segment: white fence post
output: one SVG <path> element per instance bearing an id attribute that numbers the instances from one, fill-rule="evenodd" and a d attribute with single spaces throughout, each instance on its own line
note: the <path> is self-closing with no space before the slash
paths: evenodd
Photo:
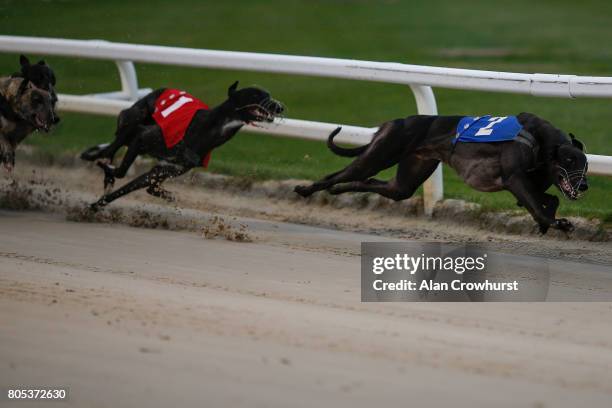
<path id="1" fill-rule="evenodd" d="M 430 217 L 433 213 L 433 209 L 436 203 L 443 199 L 443 175 L 442 164 L 439 164 L 435 171 L 423 185 L 424 212 L 426 216 Z M 435 96 L 431 87 L 420 85 L 410 85 L 416 101 L 418 113 L 428 115 L 436 115 L 438 114 Z"/>
<path id="2" fill-rule="evenodd" d="M 122 92 L 124 93 L 126 98 L 131 101 L 135 101 L 139 99 L 139 92 L 137 76 L 136 71 L 134 65 L 131 61 L 120 60 L 115 62 L 119 71 L 122 88 Z"/>

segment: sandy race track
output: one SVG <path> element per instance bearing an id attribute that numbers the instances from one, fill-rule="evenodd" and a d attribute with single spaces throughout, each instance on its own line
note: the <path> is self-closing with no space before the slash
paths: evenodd
<path id="1" fill-rule="evenodd" d="M 241 209 L 227 197 L 224 214 L 240 227 L 218 227 L 204 239 L 200 227 L 187 231 L 136 228 L 115 224 L 72 222 L 58 212 L 0 211 L 0 387 L 61 386 L 70 387 L 69 407 L 147 406 L 152 407 L 185 406 L 261 407 L 314 406 L 354 407 L 392 404 L 403 406 L 609 407 L 612 400 L 612 303 L 360 303 L 359 248 L 361 240 L 399 240 L 397 236 L 373 235 L 286 223 L 281 203 L 271 203 L 264 212 L 253 199 Z M 539 237 L 526 240 L 526 245 L 543 249 L 555 267 L 569 276 L 597 277 L 600 286 L 610 288 L 609 244 L 554 242 L 546 244 Z M 208 208 L 191 209 L 194 220 L 220 213 L 219 204 L 209 197 Z M 449 229 L 438 229 L 433 222 L 427 239 L 463 233 Z M 566 259 L 588 245 L 593 259 L 573 261 Z M 494 237 L 501 251 L 517 239 Z M 342 223 L 342 211 L 335 212 L 336 223 Z M 14 406 L 35 406 L 19 401 Z M 582 290 L 568 285 L 564 291 Z M 232 235 L 218 232 L 230 228 Z M 13 406 L 1 399 L 0 406 Z"/>

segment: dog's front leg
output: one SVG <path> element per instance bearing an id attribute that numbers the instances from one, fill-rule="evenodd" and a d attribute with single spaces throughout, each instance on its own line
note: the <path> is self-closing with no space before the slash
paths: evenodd
<path id="1" fill-rule="evenodd" d="M 15 163 L 15 151 L 14 147 L 4 136 L 0 135 L 0 163 L 4 166 L 7 171 L 12 171 Z"/>
<path id="2" fill-rule="evenodd" d="M 550 194 L 544 193 L 543 196 L 543 201 L 544 209 L 548 216 L 554 219 L 556 214 L 556 211 L 559 205 L 559 201 L 558 197 L 555 196 Z"/>
<path id="3" fill-rule="evenodd" d="M 549 198 L 548 199 L 547 195 L 541 192 L 525 177 L 521 175 L 512 175 L 505 183 L 505 188 L 513 194 L 516 198 L 529 212 L 538 224 L 541 233 L 545 234 L 551 226 L 567 232 L 573 230 L 573 225 L 566 219 L 555 219 L 554 216 L 559 202 Z"/>

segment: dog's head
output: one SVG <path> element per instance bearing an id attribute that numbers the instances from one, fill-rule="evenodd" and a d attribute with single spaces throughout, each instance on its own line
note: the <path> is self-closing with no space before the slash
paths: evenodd
<path id="1" fill-rule="evenodd" d="M 57 102 L 57 95 L 55 90 L 56 80 L 54 72 L 49 65 L 48 66 L 44 60 L 41 60 L 34 64 L 31 64 L 29 60 L 25 55 L 21 55 L 19 60 L 21 67 L 20 72 L 13 75 L 13 77 L 18 77 L 23 78 L 23 82 L 21 83 L 20 92 L 25 92 L 27 85 L 31 83 L 37 88 L 47 91 L 51 96 L 54 109 L 54 124 L 60 121 L 59 117 L 55 111 L 55 106 Z"/>
<path id="2" fill-rule="evenodd" d="M 11 99 L 11 106 L 15 113 L 37 130 L 41 130 L 48 132 L 53 124 L 58 122 L 55 110 L 55 100 L 51 92 L 38 87 L 29 81 L 23 85 L 25 78 L 11 87 L 14 92 Z M 19 78 L 14 81 L 19 81 Z"/>
<path id="3" fill-rule="evenodd" d="M 234 108 L 240 119 L 246 123 L 255 122 L 272 122 L 274 118 L 282 114 L 284 110 L 284 106 L 278 101 L 272 98 L 268 92 L 258 87 L 249 87 L 238 90 L 238 80 L 228 88 L 228 100 Z"/>
<path id="4" fill-rule="evenodd" d="M 566 198 L 573 200 L 578 199 L 588 188 L 586 173 L 588 169 L 588 163 L 583 144 L 570 133 L 570 140 L 566 143 L 555 146 L 549 169 L 552 172 L 553 182 Z"/>

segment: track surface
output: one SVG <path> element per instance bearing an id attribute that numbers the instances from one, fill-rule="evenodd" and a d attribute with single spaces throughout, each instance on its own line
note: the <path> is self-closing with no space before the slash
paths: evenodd
<path id="1" fill-rule="evenodd" d="M 0 210 L 0 386 L 54 385 L 70 387 L 70 406 L 106 407 L 121 406 L 274 406 L 400 406 L 511 407 L 609 406 L 612 399 L 612 303 L 482 304 L 393 303 L 364 304 L 359 301 L 359 243 L 373 236 L 265 221 L 253 223 L 260 238 L 253 243 L 207 240 L 194 233 L 139 229 L 114 225 L 65 222 L 62 216 Z M 596 272 L 591 265 L 562 262 L 568 274 Z M 22 401 L 14 406 L 30 406 Z"/>

